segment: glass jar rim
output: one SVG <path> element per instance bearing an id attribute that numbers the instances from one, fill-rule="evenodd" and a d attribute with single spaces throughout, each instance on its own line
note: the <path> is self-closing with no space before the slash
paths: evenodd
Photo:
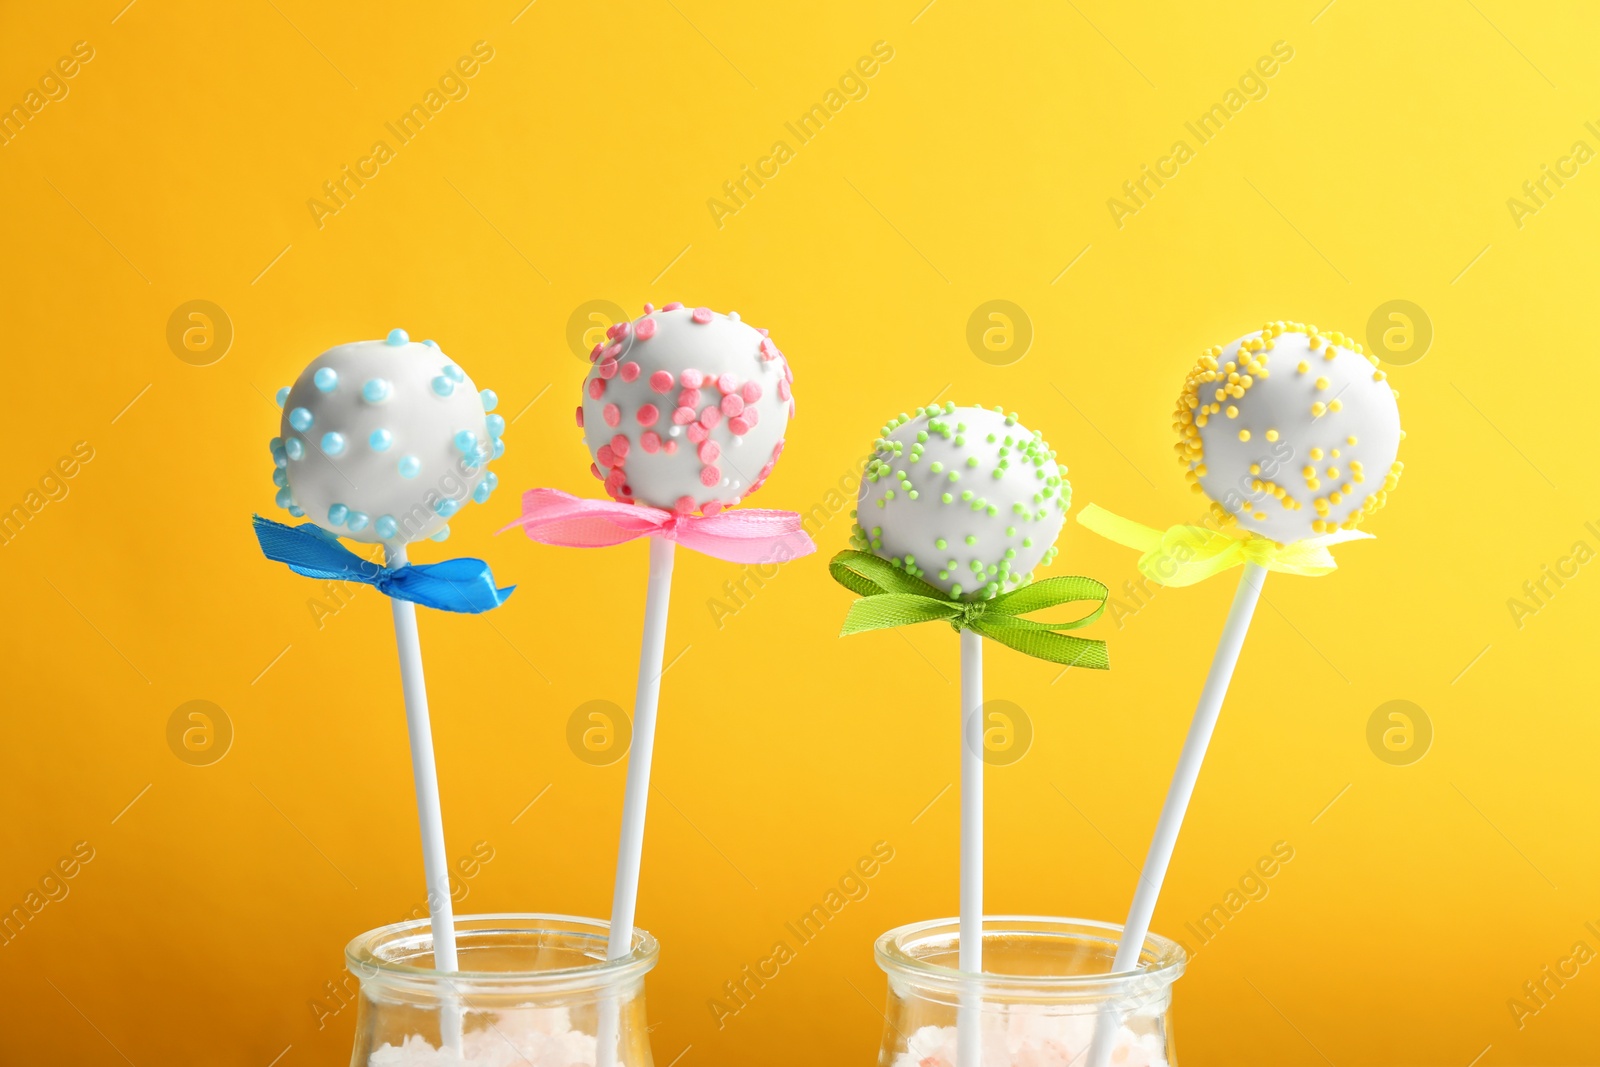
<path id="1" fill-rule="evenodd" d="M 565 934 L 591 941 L 598 954 L 590 964 L 533 971 L 445 971 L 401 962 L 384 954 L 384 949 L 432 947 L 431 919 L 408 920 L 373 929 L 349 941 L 345 953 L 347 966 L 363 983 L 374 980 L 385 984 L 435 986 L 446 982 L 456 993 L 476 990 L 550 992 L 623 985 L 642 978 L 658 962 L 659 944 L 649 932 L 635 927 L 629 954 L 612 959 L 605 956 L 611 926 L 607 920 L 553 913 L 516 913 L 505 912 L 454 916 L 458 943 L 497 932 Z"/>
<path id="2" fill-rule="evenodd" d="M 1073 998 L 1115 998 L 1169 986 L 1184 972 L 1188 954 L 1177 942 L 1153 933 L 1146 934 L 1137 968 L 1089 974 L 1061 975 L 1031 975 L 985 972 L 974 974 L 918 958 L 909 947 L 937 935 L 952 943 L 959 932 L 959 919 L 945 918 L 907 924 L 887 931 L 874 943 L 878 966 L 893 978 L 900 977 L 927 988 L 952 994 L 971 991 L 1000 996 L 1010 993 L 1057 995 Z M 1102 938 L 1112 947 L 1119 943 L 1124 926 L 1096 920 L 1030 915 L 987 915 L 983 917 L 983 938 L 1031 933 Z"/>

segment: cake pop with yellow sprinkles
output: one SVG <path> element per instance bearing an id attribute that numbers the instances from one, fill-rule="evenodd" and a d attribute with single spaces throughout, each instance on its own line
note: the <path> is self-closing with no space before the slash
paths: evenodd
<path id="1" fill-rule="evenodd" d="M 1174 413 L 1178 457 L 1193 488 L 1209 497 L 1214 518 L 1284 545 L 1355 530 L 1366 517 L 1383 507 L 1403 468 L 1396 455 L 1403 435 L 1395 391 L 1378 361 L 1355 340 L 1339 332 L 1322 333 L 1317 326 L 1277 320 L 1234 341 L 1207 349 L 1186 379 Z"/>

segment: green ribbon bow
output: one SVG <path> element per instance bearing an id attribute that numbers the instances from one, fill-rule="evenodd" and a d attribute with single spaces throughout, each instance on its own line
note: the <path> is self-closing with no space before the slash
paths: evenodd
<path id="1" fill-rule="evenodd" d="M 986 600 L 970 601 L 951 600 L 944 592 L 870 552 L 852 550 L 840 552 L 829 563 L 830 573 L 835 580 L 861 597 L 852 604 L 840 635 L 945 619 L 957 632 L 967 628 L 1027 655 L 1068 666 L 1109 670 L 1109 657 L 1104 641 L 1070 636 L 1057 632 L 1079 628 L 1101 617 L 1109 591 L 1102 583 L 1082 576 L 1060 576 L 1040 580 Z M 1094 611 L 1077 619 L 1060 622 L 1031 621 L 1017 616 L 1067 603 L 1097 601 Z"/>

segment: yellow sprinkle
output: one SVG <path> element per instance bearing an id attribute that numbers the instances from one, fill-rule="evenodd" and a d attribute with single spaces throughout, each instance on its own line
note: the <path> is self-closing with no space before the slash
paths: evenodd
<path id="1" fill-rule="evenodd" d="M 1261 471 L 1259 464 L 1252 464 L 1249 469 L 1252 475 L 1259 475 Z"/>
<path id="2" fill-rule="evenodd" d="M 1374 371 L 1373 380 L 1376 381 L 1384 381 L 1386 378 L 1386 374 L 1382 369 Z"/>
<path id="3" fill-rule="evenodd" d="M 1277 430 L 1273 429 L 1269 429 L 1266 433 L 1266 439 L 1270 442 L 1275 442 L 1280 438 Z"/>
<path id="4" fill-rule="evenodd" d="M 1315 382 L 1315 387 L 1319 390 L 1326 390 L 1329 386 L 1329 380 L 1325 377 L 1318 377 Z"/>
<path id="5" fill-rule="evenodd" d="M 1307 373 L 1309 369 L 1309 363 L 1303 360 L 1298 363 L 1297 369 L 1299 373 Z"/>
<path id="6" fill-rule="evenodd" d="M 1309 453 L 1311 460 L 1319 460 L 1323 458 L 1323 450 L 1320 448 L 1312 448 Z"/>
<path id="7" fill-rule="evenodd" d="M 1303 468 L 1302 474 L 1304 478 L 1310 480 L 1316 478 L 1316 469 L 1312 466 L 1308 465 Z"/>
<path id="8" fill-rule="evenodd" d="M 1338 468 L 1331 466 L 1326 469 L 1327 476 L 1331 479 L 1337 479 L 1341 476 Z"/>
<path id="9" fill-rule="evenodd" d="M 1194 468 L 1194 473 L 1199 476 L 1203 477 L 1207 475 L 1208 469 L 1206 465 L 1203 463 Z"/>
<path id="10" fill-rule="evenodd" d="M 1313 404 L 1311 408 L 1311 412 L 1314 417 L 1319 417 L 1325 413 L 1327 409 L 1325 404 L 1319 401 Z"/>
<path id="11" fill-rule="evenodd" d="M 1250 431 L 1246 429 L 1241 429 L 1239 432 L 1238 439 L 1242 442 L 1250 441 Z"/>
<path id="12" fill-rule="evenodd" d="M 1252 517 L 1257 520 L 1266 520 L 1266 515 L 1261 512 L 1255 512 Z"/>
<path id="13" fill-rule="evenodd" d="M 1329 402 L 1328 411 L 1336 413 L 1342 409 L 1342 401 L 1336 398 Z"/>
<path id="14" fill-rule="evenodd" d="M 1347 437 L 1347 444 L 1351 446 L 1355 446 L 1358 442 L 1356 436 L 1352 435 Z"/>
<path id="15" fill-rule="evenodd" d="M 1331 458 L 1339 458 L 1340 454 L 1340 450 L 1336 448 L 1331 450 L 1329 454 Z"/>
<path id="16" fill-rule="evenodd" d="M 1230 405 L 1224 410 L 1228 418 L 1236 418 L 1238 414 L 1238 408 L 1234 405 Z"/>

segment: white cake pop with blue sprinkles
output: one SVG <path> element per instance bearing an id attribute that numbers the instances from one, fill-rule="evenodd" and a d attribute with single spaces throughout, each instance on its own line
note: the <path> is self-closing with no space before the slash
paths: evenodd
<path id="1" fill-rule="evenodd" d="M 334 534 L 361 542 L 403 545 L 426 537 L 443 541 L 449 534 L 448 520 L 465 504 L 487 502 L 498 481 L 487 465 L 503 453 L 504 418 L 492 413 L 498 401 L 492 390 L 481 390 L 433 341 L 413 342 L 398 328 L 385 339 L 338 345 L 315 358 L 293 385 L 280 390 L 276 399 L 283 411 L 280 436 L 271 440 L 278 505 Z"/>
<path id="2" fill-rule="evenodd" d="M 1034 567 L 1051 563 L 1072 492 L 1065 471 L 1044 439 L 1000 408 L 962 407 L 949 403 L 921 408 L 890 420 L 882 429 L 863 473 L 851 543 L 855 549 L 873 552 L 958 600 L 989 599 L 1031 582 Z"/>

